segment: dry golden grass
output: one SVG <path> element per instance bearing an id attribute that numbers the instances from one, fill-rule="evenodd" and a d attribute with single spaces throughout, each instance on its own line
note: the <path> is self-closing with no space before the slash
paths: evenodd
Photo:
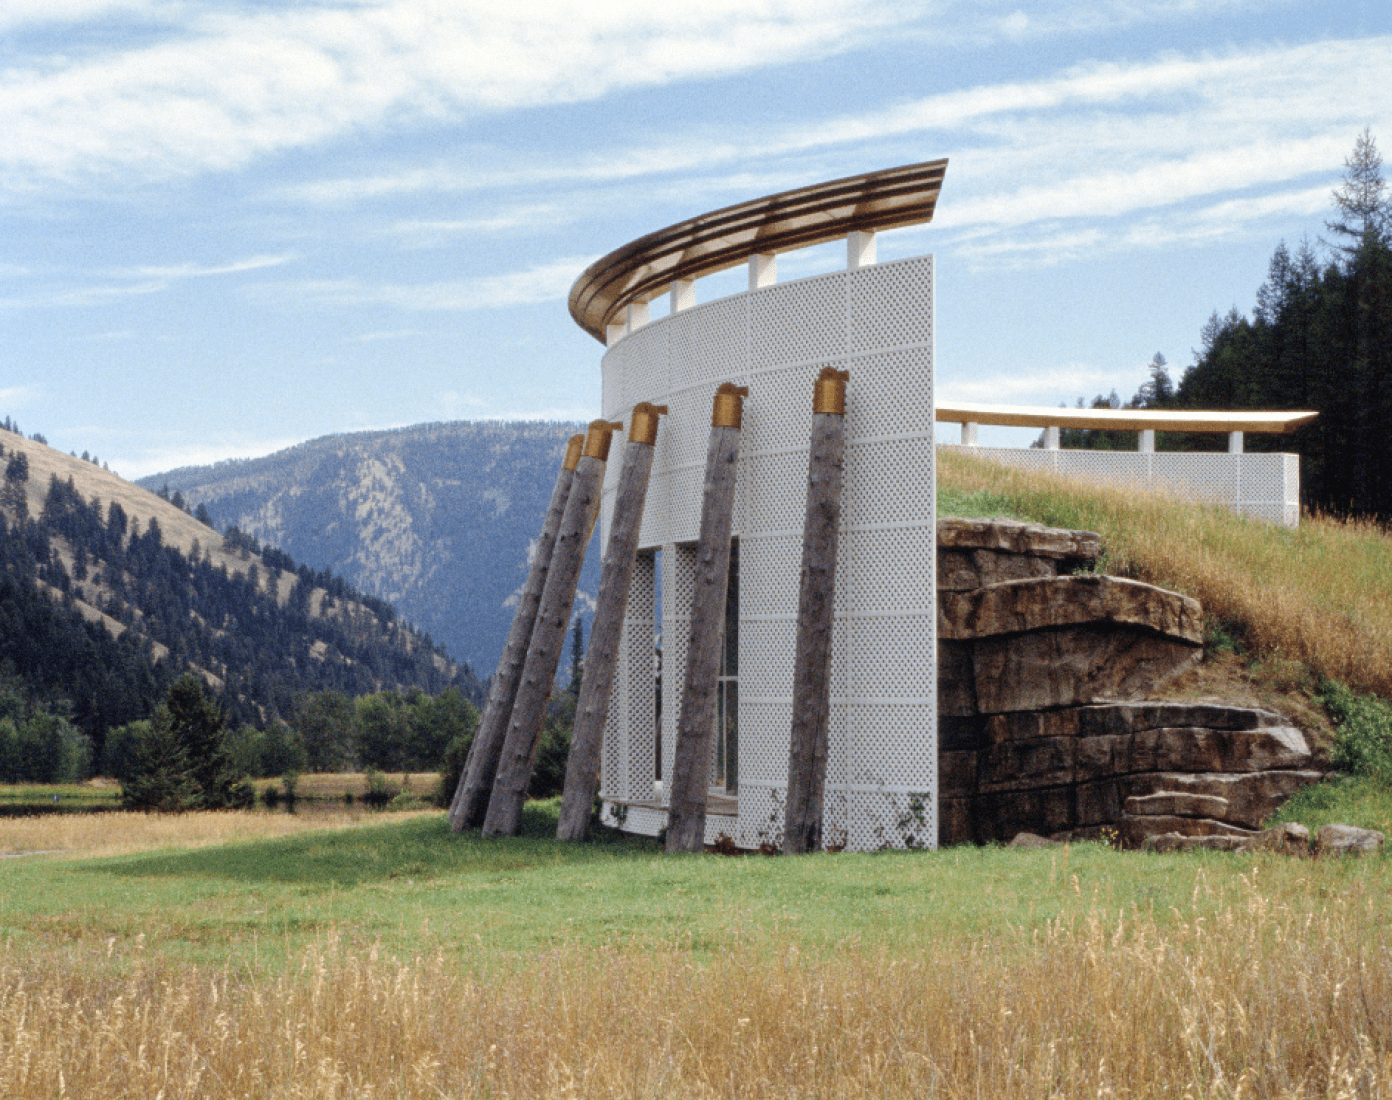
<path id="1" fill-rule="evenodd" d="M 348 808 L 301 814 L 226 812 L 195 812 L 173 815 L 120 812 L 0 818 L 0 855 L 58 852 L 79 855 L 104 856 L 167 848 L 193 848 L 292 835 L 312 831 L 347 828 L 366 823 L 380 823 L 383 816 L 365 808 Z M 393 814 L 393 822 L 419 814 Z"/>
<path id="2" fill-rule="evenodd" d="M 974 457 L 945 451 L 939 453 L 939 477 L 959 490 L 996 493 L 1022 514 L 1049 524 L 1092 529 L 1101 534 L 1109 557 L 1108 567 L 1199 598 L 1207 615 L 1240 627 L 1249 646 L 1257 653 L 1299 661 L 1318 673 L 1360 690 L 1392 697 L 1392 536 L 1374 524 L 1305 516 L 1295 532 L 1239 517 L 1221 507 L 1189 503 L 1161 494 L 1003 467 Z"/>
<path id="3" fill-rule="evenodd" d="M 275 1098 L 426 1097 L 975 1097 L 1376 1097 L 1392 1090 L 1392 965 L 1380 879 L 1347 879 L 1341 889 L 1273 903 L 1260 881 L 1272 864 L 1258 861 L 1246 876 L 1199 881 L 1191 908 L 1165 916 L 1092 907 L 1029 934 L 1008 929 L 964 943 L 933 940 L 912 953 L 857 948 L 805 957 L 796 949 L 740 946 L 704 965 L 679 946 L 653 951 L 570 948 L 518 960 L 490 979 L 440 956 L 396 960 L 350 950 L 333 934 L 311 947 L 284 976 L 255 979 L 173 966 L 147 958 L 139 942 L 41 957 L 10 944 L 0 950 L 0 1095 L 16 1100 L 58 1097 Z"/>
<path id="4" fill-rule="evenodd" d="M 296 780 L 296 791 L 302 797 L 321 799 L 340 799 L 350 792 L 356 798 L 368 791 L 368 776 L 362 772 L 321 773 L 303 773 Z M 406 791 L 421 797 L 428 797 L 434 793 L 440 781 L 439 772 L 427 772 L 401 773 L 385 773 L 383 777 L 392 790 L 402 790 L 404 779 Z M 258 793 L 268 786 L 284 786 L 280 777 L 255 781 Z"/>

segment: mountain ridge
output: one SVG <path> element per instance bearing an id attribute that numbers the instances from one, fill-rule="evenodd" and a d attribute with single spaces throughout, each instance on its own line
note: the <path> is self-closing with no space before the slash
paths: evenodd
<path id="1" fill-rule="evenodd" d="M 231 720 L 259 725 L 290 714 L 307 693 L 330 690 L 356 696 L 385 690 L 439 692 L 452 685 L 477 698 L 482 689 L 468 667 L 454 664 L 428 637 L 407 623 L 388 602 L 358 591 L 330 570 L 313 570 L 231 526 L 223 535 L 181 507 L 94 464 L 8 430 L 0 433 L 0 692 L 66 709 L 99 748 L 110 728 L 146 716 L 170 681 L 185 671 L 198 672 L 217 695 Z"/>
<path id="2" fill-rule="evenodd" d="M 220 526 L 230 524 L 316 568 L 329 568 L 361 590 L 388 601 L 450 653 L 485 678 L 493 672 L 512 619 L 512 596 L 521 588 L 567 442 L 584 424 L 552 421 L 439 421 L 399 428 L 321 436 L 264 457 L 177 468 L 138 480 L 142 487 L 180 493 L 189 507 L 204 506 Z M 577 613 L 585 619 L 598 583 L 597 535 L 588 552 L 576 602 Z"/>

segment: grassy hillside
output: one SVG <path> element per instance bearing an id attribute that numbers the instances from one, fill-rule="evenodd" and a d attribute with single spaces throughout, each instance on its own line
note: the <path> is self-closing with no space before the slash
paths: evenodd
<path id="1" fill-rule="evenodd" d="M 197 671 L 219 696 L 232 721 L 260 724 L 290 713 L 305 692 L 334 690 L 356 695 L 387 689 L 439 691 L 455 682 L 472 694 L 479 688 L 468 669 L 456 666 L 426 637 L 398 618 L 391 606 L 355 590 L 341 578 L 298 565 L 284 553 L 233 531 L 223 535 L 177 506 L 94 465 L 7 430 L 0 435 L 0 718 L 17 717 L 32 726 L 34 705 L 75 721 L 99 754 L 107 730 L 147 716 L 172 680 L 186 670 Z"/>

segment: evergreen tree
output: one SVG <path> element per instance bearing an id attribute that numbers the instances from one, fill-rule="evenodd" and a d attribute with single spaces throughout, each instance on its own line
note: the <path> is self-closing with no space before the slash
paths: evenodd
<path id="1" fill-rule="evenodd" d="M 1353 152 L 1346 160 L 1342 185 L 1334 190 L 1333 197 L 1338 213 L 1334 220 L 1326 223 L 1327 228 L 1345 239 L 1347 243 L 1335 247 L 1350 256 L 1364 240 L 1372 238 L 1386 242 L 1392 231 L 1392 207 L 1382 175 L 1382 160 L 1370 131 L 1366 127 L 1356 140 Z"/>
<path id="2" fill-rule="evenodd" d="M 195 673 L 185 673 L 171 684 L 164 703 L 157 710 L 146 737 L 136 750 L 133 773 L 123 784 L 122 799 L 127 807 L 174 812 L 189 809 L 245 808 L 251 804 L 254 794 L 244 775 L 235 769 L 227 742 L 228 732 L 221 710 L 207 696 L 201 679 Z"/>
<path id="3" fill-rule="evenodd" d="M 135 743 L 129 764 L 129 775 L 122 781 L 121 802 L 126 809 L 176 813 L 198 808 L 201 804 L 200 793 L 192 772 L 187 750 L 167 719 L 157 716 L 144 731 L 144 736 Z"/>

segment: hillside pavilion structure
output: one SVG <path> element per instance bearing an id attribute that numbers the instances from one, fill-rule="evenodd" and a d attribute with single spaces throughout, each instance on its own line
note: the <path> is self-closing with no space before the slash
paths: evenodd
<path id="1" fill-rule="evenodd" d="M 679 714 L 712 400 L 720 383 L 747 386 L 736 489 L 731 569 L 706 825 L 707 844 L 726 837 L 742 848 L 778 843 L 786 794 L 798 591 L 815 380 L 824 367 L 847 371 L 844 485 L 833 626 L 829 742 L 823 843 L 854 850 L 936 845 L 938 836 L 934 440 L 934 261 L 930 255 L 877 264 L 876 231 L 930 221 L 947 166 L 939 160 L 824 183 L 728 207 L 649 234 L 601 258 L 580 276 L 570 294 L 570 311 L 578 324 L 607 347 L 602 360 L 603 416 L 627 424 L 635 403 L 668 406 L 658 434 L 603 748 L 601 793 L 607 822 L 654 836 L 668 823 L 663 776 L 670 776 Z M 779 253 L 840 239 L 847 243 L 845 269 L 785 282 L 776 279 Z M 707 302 L 696 300 L 700 276 L 747 265 L 748 290 Z M 620 464 L 608 469 L 600 520 L 603 545 L 607 543 Z M 668 294 L 669 314 L 651 320 L 649 302 Z M 655 674 L 654 637 L 662 639 L 660 677 Z"/>

